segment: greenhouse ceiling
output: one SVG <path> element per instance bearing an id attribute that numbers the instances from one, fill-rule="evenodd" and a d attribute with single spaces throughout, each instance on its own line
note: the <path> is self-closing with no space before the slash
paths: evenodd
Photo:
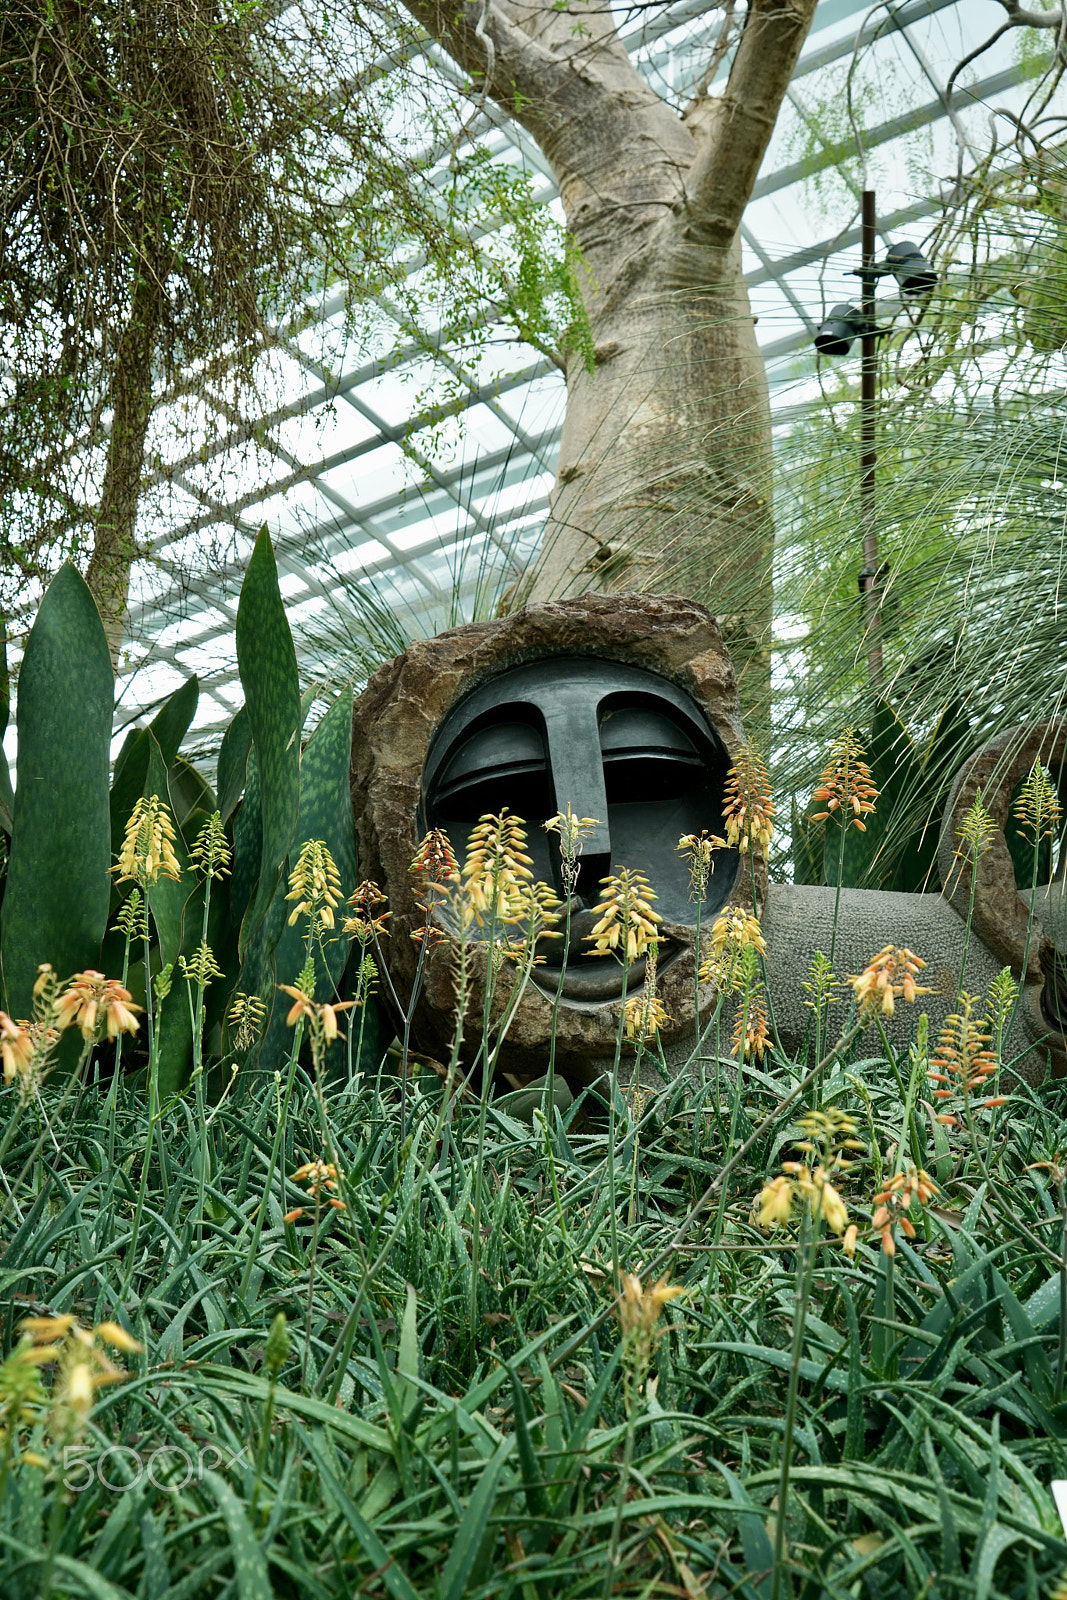
<path id="1" fill-rule="evenodd" d="M 152 556 L 134 575 L 115 736 L 195 671 L 203 687 L 194 731 L 206 751 L 242 700 L 236 669 L 234 624 L 241 577 L 256 532 L 265 522 L 274 540 L 288 613 L 306 680 L 360 680 L 360 655 L 351 644 L 354 591 L 371 600 L 401 633 L 431 632 L 470 616 L 518 572 L 542 525 L 552 484 L 564 403 L 562 373 L 535 350 L 503 342 L 476 352 L 444 351 L 433 366 L 422 351 L 402 346 L 387 303 L 380 303 L 374 337 L 353 353 L 342 302 L 335 297 L 283 336 L 269 369 L 269 397 L 254 427 L 236 421 L 208 383 L 194 383 L 196 443 L 189 447 L 189 397 L 180 433 L 165 409 L 158 416 L 154 445 L 167 470 L 141 526 Z M 790 423 L 818 396 L 810 338 L 826 307 L 850 295 L 859 239 L 859 196 L 865 180 L 877 193 L 882 244 L 904 235 L 919 243 L 957 169 L 961 147 L 968 166 L 988 144 L 990 118 L 1021 105 L 1030 68 L 1008 39 L 978 58 L 957 82 L 950 107 L 945 87 L 954 66 L 993 32 L 1004 12 L 991 0 L 912 0 L 872 7 L 857 0 L 822 0 L 742 228 L 746 274 L 778 424 Z M 621 28 L 628 48 L 659 93 L 683 103 L 704 62 L 719 19 L 694 0 L 679 1 Z M 487 109 L 468 130 L 498 160 L 524 164 L 544 205 L 559 204 L 542 155 L 525 135 Z M 845 77 L 854 68 L 863 153 L 844 112 Z M 447 79 L 455 71 L 427 45 L 425 62 Z M 430 421 L 436 429 L 432 453 L 422 443 Z"/>

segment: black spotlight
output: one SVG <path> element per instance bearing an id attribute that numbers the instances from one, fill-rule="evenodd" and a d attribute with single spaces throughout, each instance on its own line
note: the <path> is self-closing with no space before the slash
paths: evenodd
<path id="1" fill-rule="evenodd" d="M 937 284 L 937 273 L 915 245 L 905 241 L 891 245 L 884 264 L 896 278 L 902 293 L 909 295 L 929 293 Z"/>
<path id="2" fill-rule="evenodd" d="M 822 354 L 834 356 L 848 355 L 853 341 L 869 331 L 867 319 L 859 308 L 850 304 L 840 304 L 831 308 L 828 318 L 817 329 L 814 339 L 815 348 Z"/>

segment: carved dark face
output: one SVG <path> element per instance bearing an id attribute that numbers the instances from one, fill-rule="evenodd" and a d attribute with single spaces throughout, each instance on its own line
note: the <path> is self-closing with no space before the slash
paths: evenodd
<path id="1" fill-rule="evenodd" d="M 652 672 L 610 661 L 560 657 L 505 671 L 467 696 L 447 717 L 429 751 L 422 792 L 421 825 L 444 828 L 462 861 L 471 829 L 483 814 L 507 809 L 526 820 L 534 873 L 564 895 L 558 839 L 541 825 L 569 805 L 574 816 L 596 818 L 598 827 L 585 839 L 571 906 L 571 940 L 563 998 L 572 1005 L 597 1006 L 620 991 L 620 968 L 614 957 L 590 957 L 588 940 L 602 879 L 620 866 L 643 871 L 657 896 L 656 909 L 665 922 L 690 926 L 696 921 L 687 860 L 676 849 L 682 834 L 722 833 L 723 792 L 729 765 L 726 749 L 697 705 L 684 691 Z M 719 849 L 700 913 L 704 926 L 730 896 L 739 869 L 736 851 Z M 534 980 L 547 993 L 555 994 L 564 941 L 545 941 L 546 966 L 535 968 Z M 680 954 L 681 945 L 667 937 L 659 949 L 660 970 Z M 629 969 L 628 987 L 632 993 L 644 973 L 642 962 Z"/>

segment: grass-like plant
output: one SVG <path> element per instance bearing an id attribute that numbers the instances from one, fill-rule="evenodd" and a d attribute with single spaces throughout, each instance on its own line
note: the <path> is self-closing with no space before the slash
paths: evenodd
<path id="1" fill-rule="evenodd" d="M 560 911 L 530 877 L 518 818 L 484 818 L 462 867 L 437 847 L 421 934 L 451 947 L 458 1008 L 445 1081 L 404 1054 L 369 1069 L 350 1045 L 387 937 L 388 911 L 378 887 L 362 883 L 343 906 L 323 841 L 308 841 L 289 881 L 290 914 L 303 931 L 304 971 L 283 974 L 291 1041 L 285 1072 L 219 1078 L 210 1112 L 203 1097 L 213 1058 L 197 1040 L 198 1074 L 185 1094 L 155 1095 L 115 1068 L 114 1035 L 140 1023 L 126 989 L 99 974 L 42 974 L 33 1024 L 0 1017 L 3 1070 L 0 1417 L 0 1594 L 123 1596 L 387 1594 L 401 1599 L 676 1594 L 695 1600 L 950 1594 L 992 1600 L 1048 1594 L 1063 1569 L 1063 1541 L 1048 1483 L 1067 1473 L 1065 1093 L 1056 1083 L 1034 1092 L 1008 1078 L 1014 986 L 966 997 L 936 1046 L 922 1017 L 922 958 L 890 945 L 844 986 L 825 963 L 809 979 L 821 1046 L 812 1065 L 784 1056 L 762 1006 L 766 953 L 754 913 L 727 907 L 714 922 L 700 982 L 714 978 L 719 999 L 700 1023 L 689 1072 L 660 1097 L 621 1093 L 642 1052 L 657 1052 L 653 899 L 638 874 L 619 871 L 603 885 L 591 945 L 647 962 L 642 989 L 620 999 L 614 1083 L 519 1122 L 493 1094 L 494 1070 L 541 941 Z M 316 998 L 315 973 L 334 930 L 355 941 L 358 978 L 347 1000 Z M 897 1049 L 883 1027 L 898 1004 L 921 1014 L 909 1046 Z M 84 1045 L 74 1073 L 53 1070 L 63 1032 Z M 185 973 L 193 1022 L 203 1024 L 203 969 Z M 227 1037 L 257 1026 L 246 1002 Z"/>

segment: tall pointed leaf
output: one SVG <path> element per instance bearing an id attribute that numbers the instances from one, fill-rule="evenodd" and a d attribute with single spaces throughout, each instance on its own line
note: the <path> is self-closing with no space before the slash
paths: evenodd
<path id="1" fill-rule="evenodd" d="M 0 742 L 7 728 L 10 711 L 10 684 L 7 654 L 7 626 L 0 620 Z M 12 830 L 14 801 L 9 765 L 0 744 L 0 826 L 9 836 Z"/>
<path id="2" fill-rule="evenodd" d="M 216 780 L 217 802 L 223 825 L 227 823 L 244 791 L 249 755 L 252 745 L 252 734 L 246 707 L 241 706 L 228 726 L 219 751 Z"/>
<path id="3" fill-rule="evenodd" d="M 111 794 L 111 847 L 113 856 L 118 853 L 125 827 L 136 801 L 146 792 L 144 787 L 150 756 L 150 736 L 159 746 L 165 771 L 175 763 L 181 742 L 187 731 L 198 704 L 199 680 L 194 675 L 169 697 L 146 728 L 131 731 L 116 762 Z"/>
<path id="4" fill-rule="evenodd" d="M 273 898 L 295 828 L 299 797 L 299 760 L 300 696 L 296 656 L 280 591 L 276 563 L 266 526 L 260 531 L 241 590 L 236 627 L 238 665 L 259 768 L 263 835 L 259 878 L 253 902 L 246 914 L 241 932 L 242 954 L 247 949 Z"/>
<path id="5" fill-rule="evenodd" d="M 343 899 L 356 887 L 356 866 L 354 824 L 349 783 L 351 748 L 352 693 L 343 693 L 318 723 L 301 757 L 299 812 L 286 871 L 291 871 L 306 840 L 322 840 L 328 847 L 338 869 Z M 316 997 L 321 1001 L 335 995 L 345 967 L 351 940 L 335 931 L 337 935 L 316 952 Z M 306 925 L 303 918 L 295 926 L 282 926 L 275 956 L 276 981 L 294 983 L 305 962 Z M 282 1018 L 286 1009 L 279 1005 L 267 1026 L 261 1064 L 269 1069 L 287 1046 Z"/>
<path id="6" fill-rule="evenodd" d="M 6 1008 L 16 1016 L 30 1015 L 33 984 L 38 964 L 48 960 L 62 976 L 98 964 L 110 897 L 109 759 L 115 683 L 105 634 L 96 604 L 77 569 L 66 563 L 48 588 L 28 639 L 20 675 L 17 709 L 18 775 L 8 876 L 0 920 L 0 947 Z"/>

